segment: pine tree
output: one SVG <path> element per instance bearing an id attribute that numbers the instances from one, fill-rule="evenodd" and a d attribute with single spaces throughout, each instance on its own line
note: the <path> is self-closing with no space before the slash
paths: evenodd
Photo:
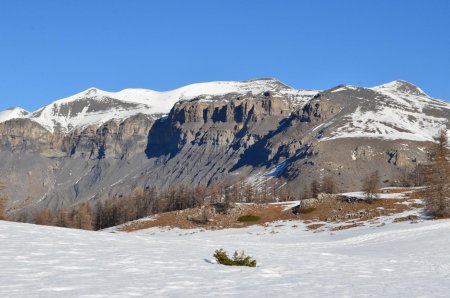
<path id="1" fill-rule="evenodd" d="M 430 156 L 430 163 L 424 167 L 426 188 L 424 193 L 423 193 L 426 205 L 426 208 L 429 213 L 437 217 L 442 217 L 450 215 L 450 191 L 449 187 L 450 181 L 450 151 L 448 147 L 448 142 L 447 133 L 445 130 L 441 130 L 437 139 L 437 143 L 432 145 Z"/>

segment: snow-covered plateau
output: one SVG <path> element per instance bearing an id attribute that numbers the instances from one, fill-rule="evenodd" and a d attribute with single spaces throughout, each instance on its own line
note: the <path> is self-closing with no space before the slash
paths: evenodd
<path id="1" fill-rule="evenodd" d="M 408 222 L 388 223 L 383 226 L 366 226 L 343 231 L 314 233 L 306 230 L 303 223 L 295 221 L 278 222 L 268 226 L 253 226 L 248 228 L 213 231 L 169 229 L 155 228 L 132 233 L 93 232 L 0 221 L 0 297 L 242 297 L 448 297 L 450 290 L 450 220 L 427 220 L 412 224 Z M 215 263 L 212 256 L 217 248 L 223 248 L 228 251 L 241 250 L 258 261 L 257 268 L 223 266 Z"/>

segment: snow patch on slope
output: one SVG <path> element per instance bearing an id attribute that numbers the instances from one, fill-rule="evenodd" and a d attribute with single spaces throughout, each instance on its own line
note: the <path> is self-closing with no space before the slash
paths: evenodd
<path id="1" fill-rule="evenodd" d="M 419 88 L 405 81 L 396 81 L 371 88 L 360 88 L 361 93 L 366 90 L 367 97 L 356 97 L 359 95 L 354 95 L 359 103 L 357 107 L 353 112 L 346 115 L 342 124 L 331 131 L 328 137 L 321 139 L 323 141 L 341 138 L 378 138 L 392 140 L 399 139 L 417 141 L 433 141 L 439 130 L 448 124 L 449 119 L 441 116 L 450 111 L 450 104 L 444 101 L 438 100 L 430 97 Z M 348 90 L 347 85 L 333 90 L 332 93 L 336 93 Z"/>
<path id="2" fill-rule="evenodd" d="M 321 139 L 328 140 L 342 138 L 380 138 L 393 140 L 398 139 L 417 141 L 433 141 L 433 139 L 438 133 L 440 128 L 444 127 L 449 119 L 434 117 L 419 113 L 414 113 L 386 106 L 377 111 L 363 111 L 359 106 L 353 114 L 349 115 L 347 123 L 331 132 L 332 137 Z"/>

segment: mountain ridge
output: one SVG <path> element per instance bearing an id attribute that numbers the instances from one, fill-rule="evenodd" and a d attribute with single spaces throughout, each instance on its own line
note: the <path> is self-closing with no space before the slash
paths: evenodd
<path id="1" fill-rule="evenodd" d="M 168 91 L 158 91 L 147 89 L 129 88 L 116 92 L 109 92 L 93 87 L 65 98 L 59 99 L 26 115 L 17 115 L 11 116 L 6 120 L 21 118 L 27 118 L 38 123 L 47 130 L 53 133 L 57 126 L 65 132 L 69 132 L 76 128 L 82 128 L 94 124 L 100 125 L 112 119 L 119 119 L 123 120 L 131 116 L 141 113 L 158 117 L 169 113 L 174 104 L 179 101 L 194 99 L 201 96 L 205 101 L 214 96 L 221 96 L 227 94 L 256 94 L 269 91 L 278 92 L 284 95 L 289 95 L 294 99 L 312 96 L 318 91 L 297 90 L 286 85 L 275 79 L 256 79 L 243 81 L 221 81 L 192 84 Z M 91 117 L 85 121 L 80 121 L 82 117 Z"/>
<path id="2" fill-rule="evenodd" d="M 0 112 L 0 123 L 13 119 L 26 118 L 36 122 L 49 131 L 53 133 L 57 126 L 65 132 L 69 132 L 77 128 L 81 128 L 94 124 L 100 125 L 112 119 L 123 120 L 131 116 L 141 113 L 151 115 L 156 119 L 163 115 L 168 114 L 175 103 L 179 101 L 196 99 L 209 100 L 213 97 L 236 93 L 244 95 L 248 93 L 254 94 L 273 91 L 284 96 L 288 95 L 294 100 L 300 98 L 305 99 L 326 91 L 335 92 L 343 88 L 347 89 L 364 88 L 351 85 L 339 85 L 323 91 L 298 89 L 291 87 L 274 78 L 262 78 L 257 79 L 238 81 L 216 81 L 191 84 L 167 91 L 158 91 L 140 88 L 128 88 L 115 92 L 111 92 L 92 87 L 70 96 L 56 100 L 45 106 L 31 112 L 18 107 L 19 112 L 8 109 Z M 397 80 L 369 88 L 374 91 L 394 96 L 401 94 L 406 94 L 431 98 L 423 90 L 411 83 L 404 80 Z M 66 107 L 67 112 L 61 112 L 62 106 L 75 103 L 73 102 L 90 102 L 74 113 Z M 97 104 L 109 105 L 109 109 L 115 109 L 114 113 L 105 108 L 98 111 L 90 105 Z M 86 109 L 93 109 L 92 113 L 87 113 Z M 85 121 L 79 121 L 83 118 L 91 117 Z M 432 99 L 444 103 L 444 101 Z"/>

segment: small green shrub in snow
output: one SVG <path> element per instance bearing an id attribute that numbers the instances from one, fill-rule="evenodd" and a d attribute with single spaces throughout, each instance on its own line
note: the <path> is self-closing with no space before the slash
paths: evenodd
<path id="1" fill-rule="evenodd" d="M 243 250 L 240 254 L 236 251 L 234 252 L 232 260 L 223 249 L 218 249 L 220 250 L 216 250 L 214 256 L 218 263 L 221 264 L 228 266 L 241 266 L 256 267 L 256 260 L 252 259 L 250 256 L 246 256 Z"/>

